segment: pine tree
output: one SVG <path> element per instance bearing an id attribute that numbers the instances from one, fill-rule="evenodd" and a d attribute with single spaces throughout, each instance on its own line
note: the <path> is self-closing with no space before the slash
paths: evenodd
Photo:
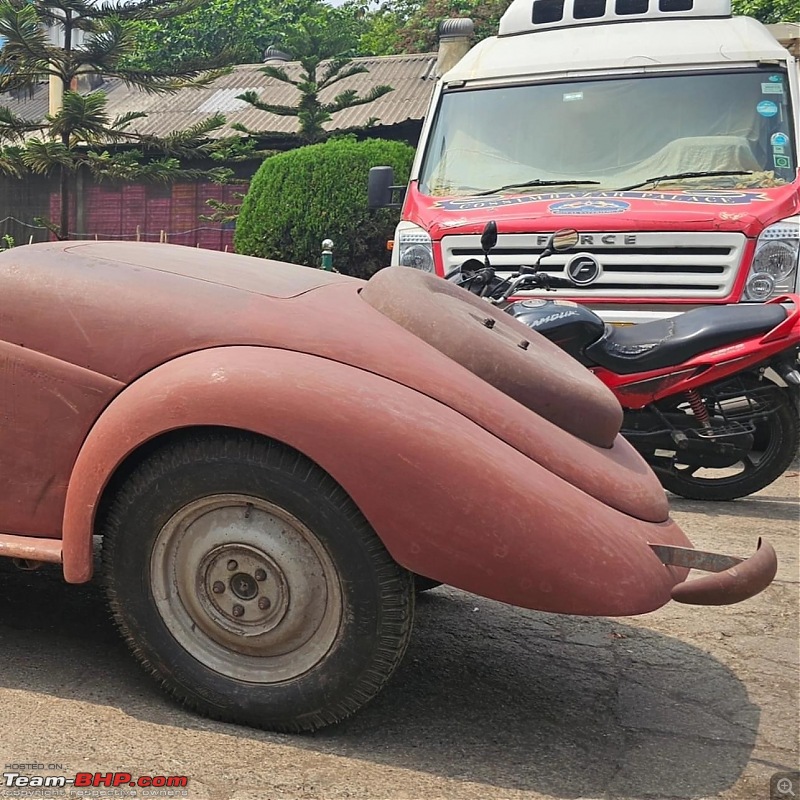
<path id="1" fill-rule="evenodd" d="M 107 111 L 107 97 L 103 91 L 78 92 L 78 82 L 94 75 L 118 79 L 148 94 L 174 93 L 187 86 L 205 86 L 223 72 L 214 67 L 227 61 L 227 53 L 220 53 L 217 63 L 177 63 L 163 71 L 142 71 L 125 65 L 134 43 L 130 25 L 135 21 L 172 18 L 198 7 L 203 0 L 126 0 L 120 3 L 89 0 L 0 0 L 0 68 L 0 93 L 30 89 L 48 77 L 52 87 L 63 92 L 61 102 L 43 120 L 23 120 L 0 101 L 0 173 L 22 178 L 27 173 L 60 175 L 60 223 L 47 225 L 59 239 L 69 238 L 72 177 L 83 169 L 96 179 L 141 180 L 168 183 L 180 178 L 207 178 L 225 182 L 232 172 L 223 168 L 204 170 L 190 168 L 186 163 L 198 158 L 213 158 L 223 151 L 229 157 L 236 148 L 230 140 L 210 141 L 209 135 L 223 126 L 225 119 L 221 114 L 213 116 L 190 128 L 162 137 L 138 134 L 133 124 L 147 115 L 137 111 L 112 118 Z"/>
<path id="2" fill-rule="evenodd" d="M 264 103 L 253 90 L 237 97 L 260 110 L 280 116 L 293 116 L 298 118 L 300 144 L 320 143 L 331 135 L 323 126 L 339 111 L 373 102 L 394 89 L 387 85 L 376 86 L 362 97 L 352 89 L 345 90 L 328 102 L 321 102 L 319 94 L 343 79 L 369 71 L 365 65 L 354 64 L 352 58 L 345 50 L 353 37 L 349 31 L 329 24 L 334 11 L 303 15 L 287 36 L 284 43 L 291 55 L 299 60 L 302 71 L 297 79 L 292 79 L 284 68 L 268 64 L 260 69 L 265 75 L 296 87 L 299 101 L 293 106 Z M 254 136 L 268 137 L 270 131 L 252 131 L 240 125 L 237 129 Z M 370 127 L 378 120 L 371 118 L 362 127 Z"/>

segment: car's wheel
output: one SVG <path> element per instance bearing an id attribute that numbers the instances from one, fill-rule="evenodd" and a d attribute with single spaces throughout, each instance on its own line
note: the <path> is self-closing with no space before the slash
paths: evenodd
<path id="1" fill-rule="evenodd" d="M 129 476 L 102 516 L 104 577 L 110 604 L 117 623 L 136 656 L 178 701 L 210 717 L 281 731 L 310 731 L 338 721 L 358 710 L 380 690 L 399 664 L 410 637 L 414 606 L 413 576 L 396 564 L 350 498 L 334 480 L 305 457 L 280 444 L 233 432 L 200 434 L 157 450 Z"/>

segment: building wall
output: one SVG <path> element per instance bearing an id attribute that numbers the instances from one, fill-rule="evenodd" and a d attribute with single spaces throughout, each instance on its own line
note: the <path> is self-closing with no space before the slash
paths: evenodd
<path id="1" fill-rule="evenodd" d="M 228 203 L 238 203 L 236 195 L 247 191 L 247 184 L 218 185 L 210 182 L 178 182 L 167 185 L 132 183 L 94 182 L 87 180 L 72 189 L 71 239 L 117 239 L 168 242 L 219 250 L 233 249 L 233 225 L 200 219 L 215 211 L 205 201 L 213 199 Z M 17 245 L 45 241 L 54 238 L 36 219 L 43 218 L 58 222 L 60 214 L 60 198 L 57 179 L 37 177 L 20 180 L 0 176 L 0 236 L 11 235 Z"/>
<path id="2" fill-rule="evenodd" d="M 213 199 L 229 203 L 237 202 L 236 193 L 246 191 L 247 185 L 219 185 L 207 182 L 177 182 L 166 186 L 149 184 L 113 184 L 103 183 L 84 186 L 82 192 L 76 194 L 76 202 L 73 211 L 73 233 L 71 238 L 82 239 L 87 238 L 161 241 L 218 250 L 233 249 L 233 226 L 204 220 L 200 217 L 214 213 L 205 201 Z M 57 220 L 60 207 L 59 195 L 53 191 L 50 195 L 50 216 Z"/>
<path id="3" fill-rule="evenodd" d="M 71 218 L 71 239 L 117 239 L 167 242 L 218 250 L 233 250 L 234 225 L 200 219 L 213 213 L 206 200 L 213 199 L 228 203 L 239 203 L 237 195 L 246 193 L 249 180 L 258 168 L 260 162 L 246 162 L 233 166 L 237 179 L 245 183 L 219 185 L 203 181 L 191 182 L 183 181 L 166 185 L 135 183 L 95 182 L 89 177 L 78 178 L 73 184 Z M 36 222 L 37 216 L 57 222 L 60 216 L 60 197 L 57 175 L 48 177 L 33 176 L 17 179 L 0 176 L 0 237 L 9 234 L 18 245 L 54 238 L 46 228 Z M 369 136 L 406 141 L 415 147 L 421 128 L 421 120 L 410 120 L 391 127 L 370 129 Z M 219 164 L 208 162 L 195 165 L 200 169 L 206 169 Z"/>

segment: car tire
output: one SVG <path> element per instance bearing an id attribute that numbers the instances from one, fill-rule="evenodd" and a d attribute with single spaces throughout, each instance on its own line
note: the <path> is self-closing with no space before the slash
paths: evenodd
<path id="1" fill-rule="evenodd" d="M 115 621 L 137 658 L 181 704 L 212 718 L 283 732 L 311 731 L 339 721 L 354 713 L 378 693 L 401 661 L 411 634 L 414 606 L 414 576 L 396 564 L 349 496 L 331 477 L 304 456 L 279 443 L 236 432 L 212 432 L 186 436 L 151 453 L 127 478 L 102 513 L 104 585 Z"/>

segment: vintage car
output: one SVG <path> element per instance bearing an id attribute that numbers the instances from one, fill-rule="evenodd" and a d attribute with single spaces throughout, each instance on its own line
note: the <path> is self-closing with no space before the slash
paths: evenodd
<path id="1" fill-rule="evenodd" d="M 401 267 L 386 268 L 367 282 L 310 268 L 165 244 L 76 242 L 29 245 L 0 254 L 0 554 L 27 568 L 61 563 L 65 581 L 78 584 L 93 578 L 94 536 L 102 539 L 102 578 L 113 614 L 137 658 L 179 702 L 215 718 L 283 731 L 308 731 L 341 720 L 373 698 L 398 667 L 411 633 L 416 590 L 440 582 L 515 606 L 565 614 L 620 616 L 650 612 L 670 601 L 713 604 L 737 602 L 764 590 L 776 574 L 776 552 L 764 542 L 749 559 L 698 552 L 670 516 L 665 494 L 644 460 L 619 436 L 622 411 L 611 393 L 582 366 L 520 322 L 446 281 Z M 686 580 L 692 566 L 711 574 Z"/>

